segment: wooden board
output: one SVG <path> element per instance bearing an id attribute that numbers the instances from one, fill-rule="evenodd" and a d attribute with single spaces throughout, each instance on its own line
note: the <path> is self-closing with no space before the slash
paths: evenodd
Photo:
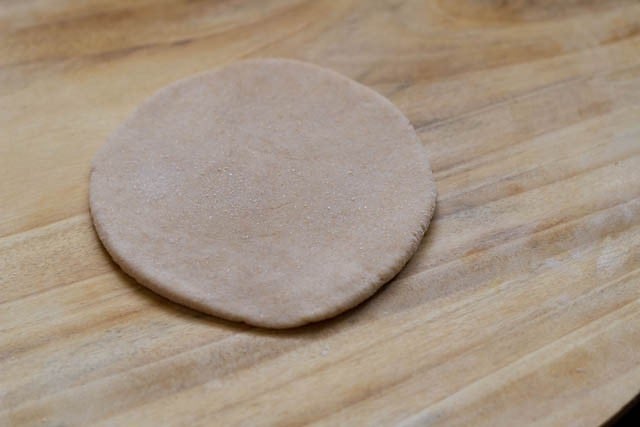
<path id="1" fill-rule="evenodd" d="M 2 425 L 345 425 L 597 425 L 612 415 L 640 390 L 640 1 L 563 1 L 434 0 L 396 1 L 123 1 L 5 0 L 0 5 L 0 420 Z M 87 210 L 87 185 L 90 160 L 107 135 L 148 95 L 174 80 L 246 57 L 291 56 L 340 71 L 386 95 L 410 117 L 431 156 L 439 191 L 438 209 L 428 235 L 406 269 L 369 302 L 333 320 L 291 331 L 267 331 L 217 320 L 170 303 L 135 284 L 115 267 L 97 241 Z"/>

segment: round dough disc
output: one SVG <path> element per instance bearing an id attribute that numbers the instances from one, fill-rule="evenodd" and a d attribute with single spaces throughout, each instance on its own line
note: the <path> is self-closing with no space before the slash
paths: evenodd
<path id="1" fill-rule="evenodd" d="M 294 327 L 336 315 L 367 299 L 406 264 L 421 240 L 434 210 L 436 191 L 426 153 L 408 119 L 386 99 L 375 92 L 332 71 L 298 61 L 271 59 L 245 61 L 177 82 L 159 91 L 144 103 L 114 132 L 94 159 L 90 185 L 90 204 L 95 227 L 106 249 L 123 270 L 150 289 L 174 301 L 215 316 L 259 326 L 278 328 Z"/>

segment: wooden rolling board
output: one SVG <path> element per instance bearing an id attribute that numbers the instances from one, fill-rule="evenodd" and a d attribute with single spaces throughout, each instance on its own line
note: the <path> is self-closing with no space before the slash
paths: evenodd
<path id="1" fill-rule="evenodd" d="M 500 1 L 496 0 L 336 1 L 125 1 L 3 0 L 0 11 L 0 425 L 293 425 L 311 423 L 323 425 L 595 425 L 608 419 L 640 390 L 640 1 Z M 411 119 L 431 157 L 439 191 L 438 209 L 426 238 L 405 270 L 370 301 L 338 318 L 296 330 L 273 332 L 221 321 L 169 303 L 128 279 L 109 259 L 96 238 L 88 213 L 87 188 L 90 160 L 107 135 L 147 96 L 174 80 L 246 57 L 295 57 L 335 69 L 387 95 Z"/>

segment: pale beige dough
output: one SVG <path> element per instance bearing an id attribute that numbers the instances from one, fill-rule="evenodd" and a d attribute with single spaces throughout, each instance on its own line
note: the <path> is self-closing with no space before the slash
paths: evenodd
<path id="1" fill-rule="evenodd" d="M 334 316 L 364 301 L 400 270 L 415 251 L 427 227 L 435 205 L 436 191 L 426 153 L 409 121 L 389 101 L 373 91 L 332 71 L 297 61 L 274 59 L 245 61 L 181 81 L 163 89 L 146 101 L 113 133 L 94 159 L 90 185 L 90 204 L 95 227 L 105 247 L 122 269 L 152 290 L 176 302 L 219 317 L 265 327 L 280 328 L 293 327 Z"/>

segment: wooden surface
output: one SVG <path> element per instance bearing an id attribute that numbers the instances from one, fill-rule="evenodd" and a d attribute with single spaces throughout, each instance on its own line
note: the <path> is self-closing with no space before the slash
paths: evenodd
<path id="1" fill-rule="evenodd" d="M 293 425 L 311 422 L 324 425 L 595 425 L 609 418 L 640 389 L 640 1 L 448 0 L 396 1 L 226 1 L 2 0 L 0 12 L 0 425 Z M 99 244 L 88 216 L 87 188 L 90 159 L 106 137 L 145 97 L 172 81 L 243 57 L 290 56 L 333 68 L 385 94 L 409 116 L 430 154 L 439 190 L 438 209 L 425 241 L 403 273 L 369 302 L 333 320 L 292 331 L 273 332 L 220 321 L 174 305 L 138 286 L 115 267 Z"/>

